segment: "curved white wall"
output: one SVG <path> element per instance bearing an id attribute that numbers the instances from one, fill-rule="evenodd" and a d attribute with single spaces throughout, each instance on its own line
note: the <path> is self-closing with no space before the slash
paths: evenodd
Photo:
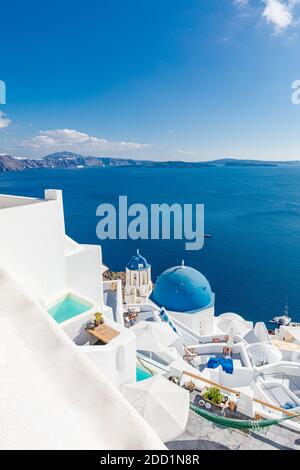
<path id="1" fill-rule="evenodd" d="M 0 414 L 1 418 L 0 449 L 164 449 L 163 444 L 151 428 L 97 368 L 85 357 L 65 334 L 59 325 L 37 304 L 25 294 L 14 280 L 4 271 L 0 269 L 0 345 L 5 354 L 0 362 Z"/>

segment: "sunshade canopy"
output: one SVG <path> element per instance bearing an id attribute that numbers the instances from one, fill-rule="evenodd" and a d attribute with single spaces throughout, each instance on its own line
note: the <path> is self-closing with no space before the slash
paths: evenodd
<path id="1" fill-rule="evenodd" d="M 123 394 L 133 406 L 144 418 L 150 425 L 161 439 L 164 443 L 180 436 L 184 431 L 187 423 L 189 412 L 189 392 L 159 375 L 153 377 L 136 383 L 125 385 L 123 388 Z"/>

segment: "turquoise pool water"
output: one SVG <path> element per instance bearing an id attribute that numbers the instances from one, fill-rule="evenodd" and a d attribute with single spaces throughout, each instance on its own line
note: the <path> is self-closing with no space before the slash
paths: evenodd
<path id="1" fill-rule="evenodd" d="M 136 381 L 139 381 L 144 380 L 151 377 L 153 376 L 148 372 L 144 370 L 138 366 L 136 368 Z"/>
<path id="2" fill-rule="evenodd" d="M 85 304 L 81 302 L 76 298 L 70 294 L 68 295 L 52 307 L 48 309 L 48 313 L 59 323 L 60 323 L 89 310 L 93 306 L 91 305 Z"/>

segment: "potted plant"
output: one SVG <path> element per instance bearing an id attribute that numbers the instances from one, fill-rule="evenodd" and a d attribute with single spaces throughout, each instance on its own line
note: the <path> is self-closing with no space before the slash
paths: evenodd
<path id="1" fill-rule="evenodd" d="M 95 321 L 94 319 L 95 326 L 99 326 L 99 325 L 104 323 L 104 319 L 102 313 L 100 312 L 96 312 L 95 315 Z"/>
<path id="2" fill-rule="evenodd" d="M 216 405 L 220 406 L 224 401 L 225 397 L 220 391 L 217 387 L 210 387 L 206 388 L 202 395 L 206 400 Z"/>
<path id="3" fill-rule="evenodd" d="M 184 387 L 186 389 L 191 393 L 195 390 L 195 384 L 192 380 L 188 380 L 190 381 L 185 382 Z"/>

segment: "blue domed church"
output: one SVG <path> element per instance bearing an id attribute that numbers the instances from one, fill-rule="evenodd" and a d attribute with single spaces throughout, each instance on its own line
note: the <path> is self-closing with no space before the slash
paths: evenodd
<path id="1" fill-rule="evenodd" d="M 214 294 L 207 279 L 198 271 L 192 267 L 186 266 L 182 261 L 182 265 L 173 267 L 166 270 L 158 277 L 151 297 L 152 301 L 160 307 L 164 307 L 174 318 L 200 334 L 205 335 L 212 334 L 213 330 L 214 312 Z"/>

